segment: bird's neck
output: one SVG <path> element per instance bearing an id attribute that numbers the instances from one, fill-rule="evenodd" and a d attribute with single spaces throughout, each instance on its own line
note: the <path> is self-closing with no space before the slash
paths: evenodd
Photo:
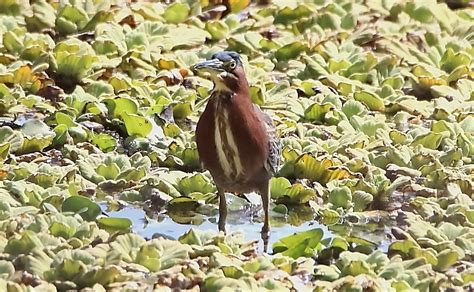
<path id="1" fill-rule="evenodd" d="M 251 105 L 252 103 L 250 96 L 250 91 L 247 83 L 239 87 L 234 88 L 224 87 L 215 87 L 212 92 L 212 96 L 235 103 L 239 104 L 243 106 Z"/>
<path id="2" fill-rule="evenodd" d="M 248 91 L 247 93 L 240 91 L 236 92 L 230 91 L 213 91 L 212 96 L 217 103 L 218 105 L 226 107 L 231 106 L 235 107 L 236 106 L 242 109 L 252 106 L 252 102 L 251 100 Z"/>

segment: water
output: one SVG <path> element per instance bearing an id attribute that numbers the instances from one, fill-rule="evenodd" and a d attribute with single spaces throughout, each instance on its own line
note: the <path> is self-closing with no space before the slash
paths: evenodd
<path id="1" fill-rule="evenodd" d="M 391 241 L 387 236 L 388 229 L 385 222 L 371 223 L 364 223 L 352 225 L 346 222 L 338 224 L 326 225 L 314 220 L 308 220 L 307 209 L 290 210 L 289 214 L 285 216 L 271 212 L 271 228 L 269 242 L 269 253 L 273 243 L 286 236 L 291 235 L 297 232 L 306 231 L 315 228 L 319 228 L 324 232 L 323 239 L 333 237 L 339 235 L 345 238 L 350 236 L 365 239 L 377 245 L 378 249 L 386 252 Z M 141 207 L 130 205 L 118 211 L 107 211 L 107 204 L 101 204 L 103 210 L 110 216 L 130 219 L 133 223 L 132 227 L 133 231 L 145 238 L 151 238 L 154 236 L 161 236 L 172 239 L 177 239 L 192 228 L 202 231 L 212 231 L 217 233 L 217 216 L 206 216 L 194 213 L 193 216 L 182 217 L 160 213 L 152 218 L 147 217 L 145 212 Z M 258 246 L 259 250 L 263 250 L 263 243 L 260 232 L 262 227 L 261 221 L 263 216 L 254 210 L 229 211 L 226 228 L 227 232 L 230 233 L 237 231 L 243 232 L 246 240 L 253 240 L 258 241 Z M 309 214 L 310 218 L 314 218 L 313 214 Z"/>
<path id="2" fill-rule="evenodd" d="M 168 216 L 163 214 L 159 219 L 149 219 L 145 220 L 145 211 L 138 207 L 132 206 L 128 206 L 118 211 L 106 211 L 106 205 L 103 203 L 102 208 L 109 216 L 114 217 L 127 218 L 132 221 L 132 228 L 134 232 L 146 238 L 151 238 L 155 235 L 160 235 L 172 239 L 177 239 L 192 228 L 202 231 L 212 231 L 217 232 L 217 217 L 206 217 L 203 221 L 199 220 L 196 224 L 183 224 L 175 222 Z M 245 239 L 250 241 L 254 240 L 259 241 L 259 248 L 263 248 L 263 244 L 260 233 L 263 223 L 255 221 L 252 216 L 242 216 L 241 212 L 228 213 L 228 218 L 226 227 L 226 231 L 230 233 L 237 231 L 245 233 Z M 308 221 L 298 226 L 279 222 L 281 217 L 273 217 L 272 220 L 277 224 L 273 224 L 270 232 L 269 247 L 280 238 L 290 235 L 296 232 L 306 231 L 315 228 L 321 228 L 324 233 L 323 238 L 333 237 L 332 233 L 325 225 L 319 224 L 314 221 Z"/>

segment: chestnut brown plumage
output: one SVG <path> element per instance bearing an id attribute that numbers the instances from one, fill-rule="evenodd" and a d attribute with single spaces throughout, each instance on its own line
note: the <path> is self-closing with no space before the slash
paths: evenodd
<path id="1" fill-rule="evenodd" d="M 248 84 L 240 57 L 237 53 L 225 51 L 213 55 L 211 59 L 194 65 L 192 70 L 200 72 L 207 72 L 215 84 L 206 107 L 198 122 L 196 130 L 196 139 L 199 156 L 204 167 L 210 171 L 218 190 L 219 198 L 219 229 L 225 232 L 225 225 L 227 209 L 224 192 L 245 193 L 255 191 L 259 193 L 262 198 L 264 214 L 264 224 L 262 230 L 262 236 L 264 243 L 268 239 L 269 225 L 269 202 L 270 198 L 269 181 L 276 171 L 279 164 L 281 147 L 271 118 L 260 110 L 260 108 L 252 103 Z"/>

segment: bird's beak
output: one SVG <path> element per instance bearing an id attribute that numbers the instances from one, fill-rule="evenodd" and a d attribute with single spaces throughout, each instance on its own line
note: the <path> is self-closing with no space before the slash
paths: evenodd
<path id="1" fill-rule="evenodd" d="M 196 64 L 191 67 L 192 70 L 198 72 L 205 72 L 217 74 L 225 71 L 223 62 L 217 59 L 210 59 L 212 60 L 207 60 Z"/>

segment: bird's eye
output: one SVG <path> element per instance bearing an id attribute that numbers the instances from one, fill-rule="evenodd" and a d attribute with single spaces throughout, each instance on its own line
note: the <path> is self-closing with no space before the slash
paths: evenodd
<path id="1" fill-rule="evenodd" d="M 228 65 L 230 69 L 235 69 L 236 65 L 236 62 L 233 60 L 232 59 L 229 63 L 229 65 Z"/>

